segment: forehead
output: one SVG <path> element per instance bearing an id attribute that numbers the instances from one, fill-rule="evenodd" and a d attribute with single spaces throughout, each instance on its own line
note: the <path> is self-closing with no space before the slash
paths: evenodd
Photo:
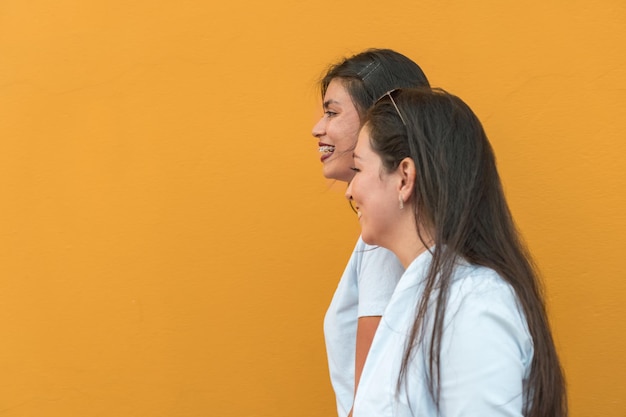
<path id="1" fill-rule="evenodd" d="M 355 153 L 361 156 L 371 152 L 370 137 L 370 129 L 368 124 L 365 124 L 360 130 L 356 147 L 355 148 Z"/>
<path id="2" fill-rule="evenodd" d="M 342 80 L 335 77 L 329 84 L 327 88 L 324 96 L 324 100 L 331 100 L 339 102 L 340 104 L 351 103 L 352 101 L 347 89 L 345 87 Z"/>

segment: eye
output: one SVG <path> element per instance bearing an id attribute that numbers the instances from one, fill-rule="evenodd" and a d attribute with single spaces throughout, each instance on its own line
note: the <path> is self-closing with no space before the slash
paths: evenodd
<path id="1" fill-rule="evenodd" d="M 350 167 L 351 170 L 357 173 L 360 172 L 362 171 L 358 168 L 354 167 Z"/>
<path id="2" fill-rule="evenodd" d="M 327 110 L 323 113 L 328 117 L 333 117 L 337 115 L 337 113 L 329 110 Z"/>

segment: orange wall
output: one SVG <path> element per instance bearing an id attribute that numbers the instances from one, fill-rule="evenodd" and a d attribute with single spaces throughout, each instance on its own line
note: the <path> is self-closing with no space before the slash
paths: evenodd
<path id="1" fill-rule="evenodd" d="M 343 187 L 323 180 L 310 128 L 320 113 L 315 81 L 327 63 L 369 46 L 392 47 L 418 60 L 434 83 L 465 98 L 481 118 L 495 147 L 512 208 L 545 276 L 551 317 L 569 382 L 572 416 L 626 416 L 626 284 L 623 263 L 626 246 L 626 53 L 626 4 L 621 0 L 582 1 L 558 0 L 443 2 L 375 1 L 259 2 L 75 0 L 3 0 L 0 7 L 0 413 L 5 417 L 127 416 L 331 416 L 335 406 L 327 376 L 321 320 L 359 229 L 342 196 Z"/>

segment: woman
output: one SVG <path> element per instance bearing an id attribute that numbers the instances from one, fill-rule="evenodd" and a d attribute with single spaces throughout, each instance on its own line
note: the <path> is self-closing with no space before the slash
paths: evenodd
<path id="1" fill-rule="evenodd" d="M 339 417 L 347 416 L 352 406 L 355 391 L 368 350 L 382 314 L 397 282 L 404 270 L 395 256 L 386 249 L 367 246 L 359 239 L 340 281 L 324 320 L 324 329 L 331 380 L 336 396 Z M 426 77 L 418 65 L 403 55 L 389 49 L 371 49 L 346 59 L 331 67 L 320 82 L 323 103 L 324 115 L 314 127 L 312 134 L 318 141 L 324 177 L 348 183 L 352 178 L 352 153 L 366 112 L 381 94 L 393 88 L 428 86 Z"/>
<path id="2" fill-rule="evenodd" d="M 549 327 L 538 279 L 529 256 L 520 241 L 504 196 L 492 149 L 479 121 L 466 104 L 456 97 L 440 90 L 407 89 L 388 93 L 370 110 L 354 153 L 355 175 L 345 194 L 357 210 L 364 242 L 393 250 L 406 269 L 385 311 L 362 374 L 354 406 L 354 417 L 381 416 L 495 416 L 562 417 L 568 415 L 564 380 Z"/>

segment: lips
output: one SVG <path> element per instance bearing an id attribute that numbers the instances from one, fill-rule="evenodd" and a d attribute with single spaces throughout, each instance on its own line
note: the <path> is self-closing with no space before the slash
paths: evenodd
<path id="1" fill-rule="evenodd" d="M 318 144 L 318 151 L 322 154 L 321 159 L 322 162 L 331 156 L 335 149 L 335 146 L 320 142 Z"/>

